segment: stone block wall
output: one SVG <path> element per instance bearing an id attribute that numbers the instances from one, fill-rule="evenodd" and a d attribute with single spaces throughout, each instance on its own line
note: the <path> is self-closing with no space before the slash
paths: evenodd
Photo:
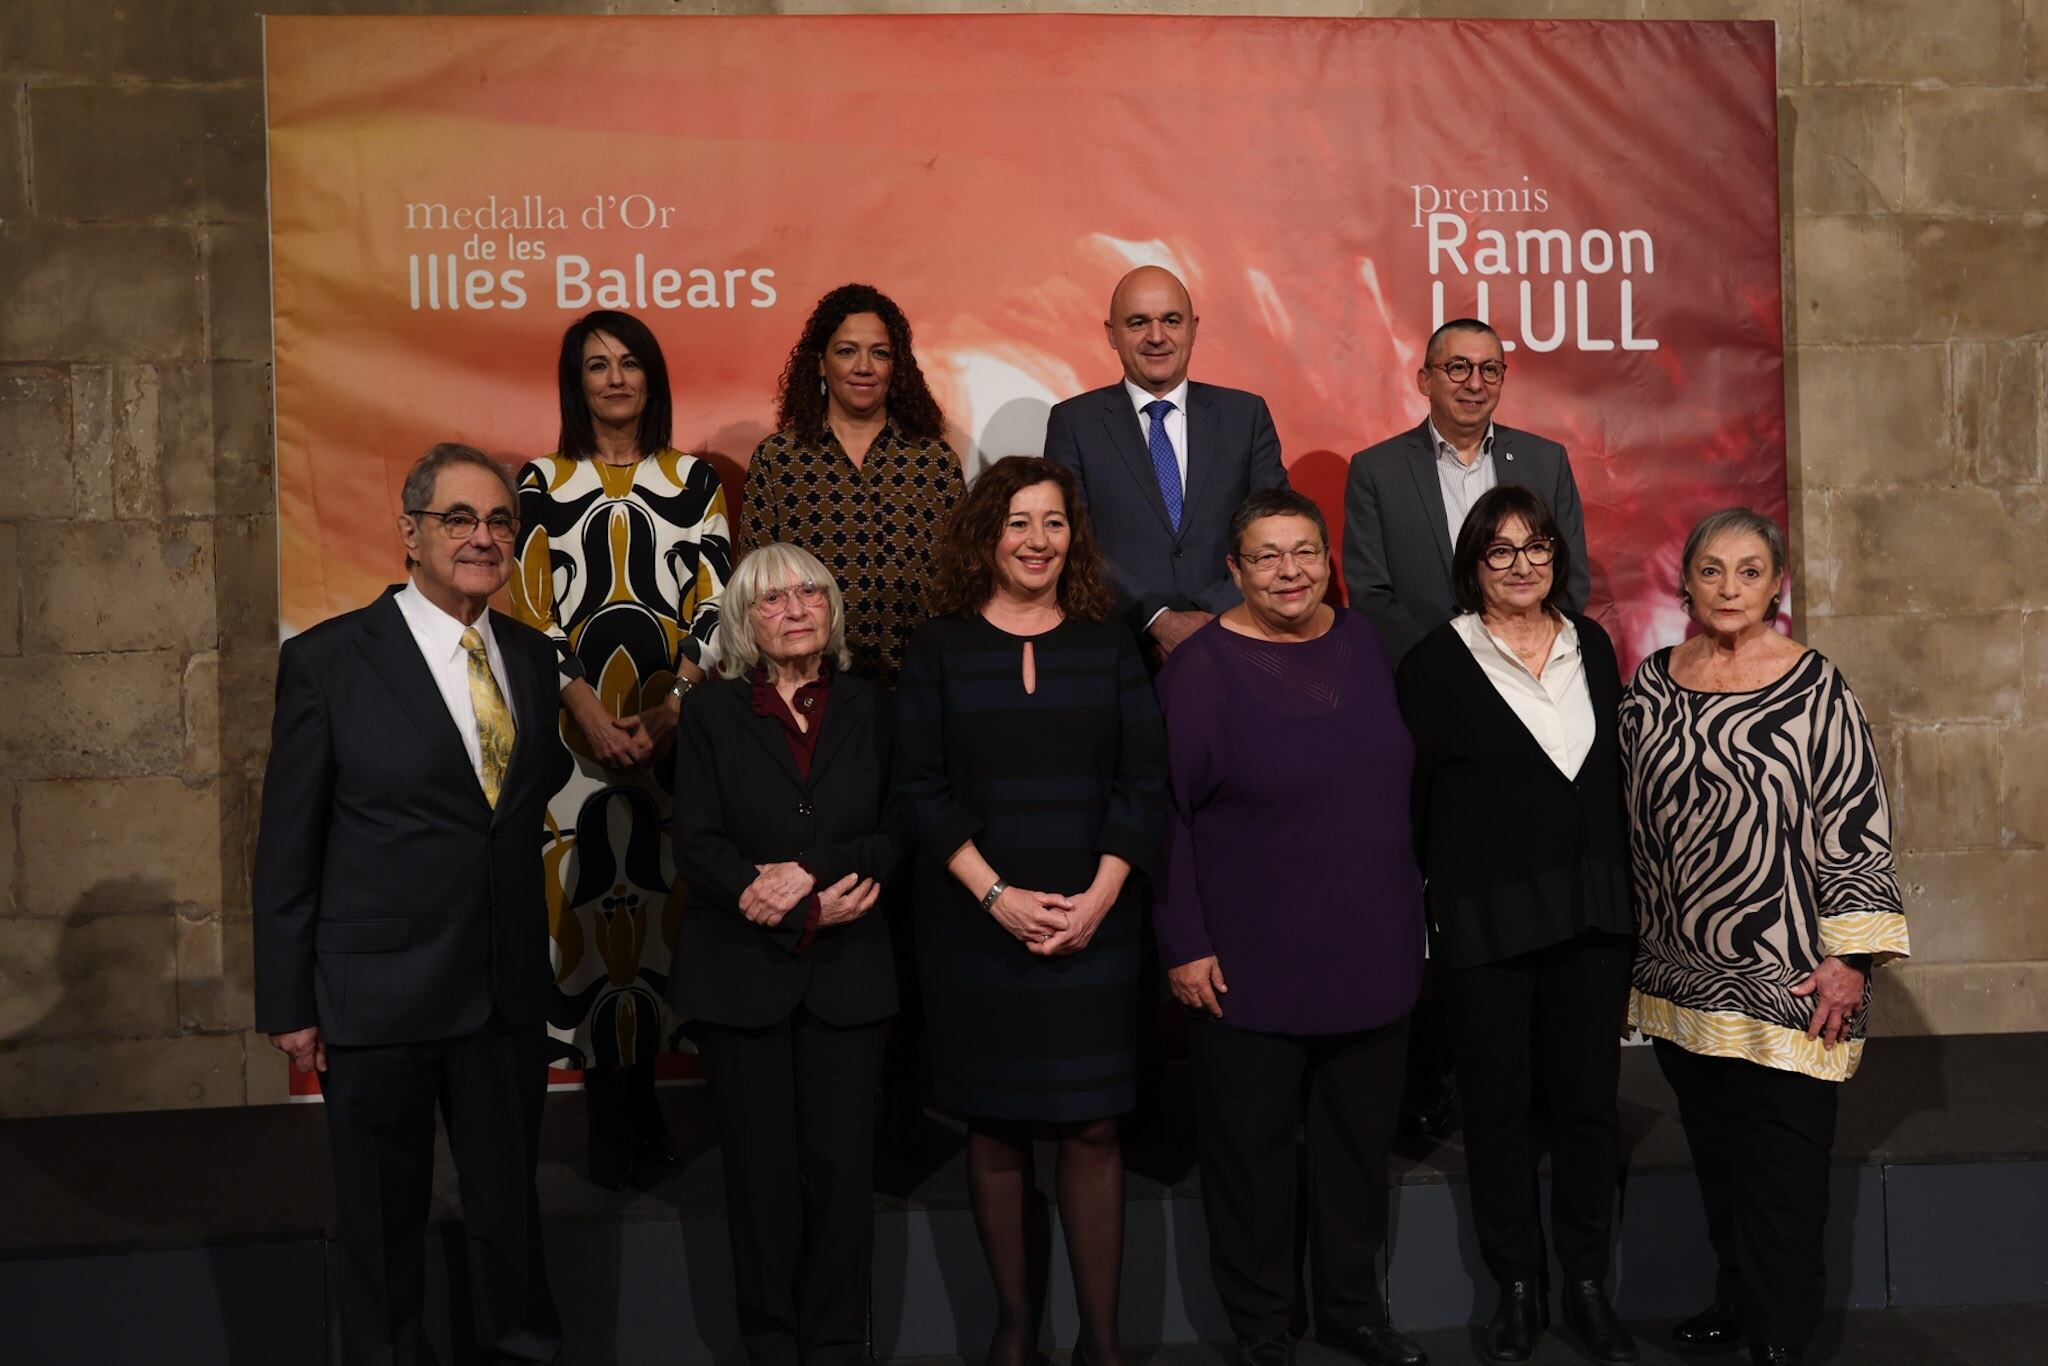
<path id="1" fill-rule="evenodd" d="M 1903 1032 L 2039 1029 L 2048 1017 L 2048 399 L 2048 0 L 968 0 L 631 0 L 530 4 L 469 0 L 171 0 L 121 6 L 18 0 L 0 8 L 0 699 L 0 1116 L 267 1102 L 281 1098 L 284 1072 L 250 1020 L 249 868 L 274 676 L 276 602 L 260 28 L 252 12 L 687 13 L 1088 10 L 1353 16 L 1774 19 L 1779 35 L 1795 571 L 1811 640 L 1842 663 L 1873 716 L 1891 779 L 1918 956 L 1883 985 L 1880 1027 Z"/>

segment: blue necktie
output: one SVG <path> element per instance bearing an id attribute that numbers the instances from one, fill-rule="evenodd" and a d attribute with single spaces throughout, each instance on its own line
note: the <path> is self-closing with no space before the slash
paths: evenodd
<path id="1" fill-rule="evenodd" d="M 1169 520 L 1174 530 L 1179 532 L 1183 508 L 1183 492 L 1178 463 L 1165 426 L 1166 415 L 1176 406 L 1168 400 L 1157 399 L 1144 405 L 1143 411 L 1149 416 L 1148 447 Z"/>

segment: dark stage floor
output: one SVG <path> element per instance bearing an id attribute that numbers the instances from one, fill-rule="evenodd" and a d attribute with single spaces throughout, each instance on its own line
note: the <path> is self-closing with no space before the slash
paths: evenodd
<path id="1" fill-rule="evenodd" d="M 318 1105 L 0 1121 L 0 1169 L 9 1173 L 5 1218 L 0 1218 L 0 1257 L 299 1239 L 324 1235 L 332 1221 L 324 1125 Z M 2030 1161 L 2048 1156 L 2048 1034 L 1876 1040 L 1843 1097 L 1835 1162 L 1844 1166 Z M 550 1098 L 540 1179 L 544 1215 L 555 1223 L 715 1219 L 723 1208 L 717 1140 L 700 1087 L 665 1088 L 662 1101 L 688 1157 L 681 1168 L 658 1181 L 614 1194 L 583 1180 L 584 1127 L 581 1095 L 565 1092 Z M 1688 1159 L 1669 1094 L 1646 1047 L 1624 1054 L 1622 1092 L 1625 1150 L 1631 1175 L 1684 1170 Z M 925 1155 L 911 1164 L 885 1161 L 877 1179 L 880 1208 L 954 1209 L 967 1204 L 958 1126 L 933 1115 Z M 1191 1120 L 1171 1078 L 1166 1118 L 1157 1133 L 1134 1135 L 1127 1148 L 1132 1200 L 1195 1193 Z M 1402 1153 L 1395 1180 L 1421 1184 L 1463 1179 L 1463 1154 L 1457 1139 Z M 453 1214 L 453 1177 L 443 1161 L 436 1197 L 443 1214 Z M 1997 1359 L 1870 1357 L 1870 1361 Z M 2044 1352 L 2007 1360 L 2048 1360 Z"/>
<path id="2" fill-rule="evenodd" d="M 1867 1310 L 1829 1316 L 1807 1357 L 1812 1366 L 2029 1366 L 2048 1358 L 2048 1305 L 1967 1308 Z M 1226 1346 L 1192 1342 L 1126 1350 L 1127 1366 L 1228 1366 L 1233 1357 Z M 1681 1356 L 1668 1347 L 1669 1319 L 1631 1325 L 1642 1347 L 1641 1366 L 1665 1366 L 1747 1362 L 1747 1355 Z M 1472 1331 L 1453 1329 L 1412 1334 L 1429 1355 L 1431 1366 L 1477 1366 L 1484 1361 Z M 1545 1335 L 1529 1366 L 1582 1366 L 1588 1359 L 1554 1331 Z M 1354 1359 L 1305 1342 L 1297 1351 L 1298 1366 L 1355 1366 Z M 891 1366 L 975 1366 L 968 1358 L 900 1358 Z M 1059 1353 L 1054 1362 L 1065 1364 L 1068 1353 Z"/>

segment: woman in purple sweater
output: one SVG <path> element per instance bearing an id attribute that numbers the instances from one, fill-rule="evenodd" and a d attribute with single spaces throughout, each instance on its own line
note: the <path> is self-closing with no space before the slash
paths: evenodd
<path id="1" fill-rule="evenodd" d="M 1392 1328 L 1375 1267 L 1387 1234 L 1389 1151 L 1403 1078 L 1407 1017 L 1417 997 L 1424 943 L 1422 887 L 1411 840 L 1409 795 L 1414 752 L 1397 705 L 1390 662 L 1366 619 L 1324 602 L 1330 574 L 1326 525 L 1313 501 L 1286 489 L 1255 492 L 1232 518 L 1228 569 L 1245 599 L 1176 648 L 1156 683 L 1168 734 L 1173 806 L 1168 866 L 1153 908 L 1159 943 L 1175 995 L 1189 1011 L 1203 1194 L 1216 1287 L 1237 1335 L 1240 1366 L 1288 1366 L 1297 1269 L 1294 1234 L 1296 1129 L 1305 1121 L 1318 1339 L 1373 1366 L 1422 1366 L 1424 1353 Z"/>

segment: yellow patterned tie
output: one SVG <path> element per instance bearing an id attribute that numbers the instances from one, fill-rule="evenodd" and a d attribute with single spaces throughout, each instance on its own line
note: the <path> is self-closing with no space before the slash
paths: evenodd
<path id="1" fill-rule="evenodd" d="M 515 724 L 492 672 L 482 638 L 474 628 L 465 628 L 460 643 L 467 653 L 470 692 L 477 725 L 481 759 L 481 781 L 487 801 L 494 809 L 497 803 L 516 732 Z"/>

